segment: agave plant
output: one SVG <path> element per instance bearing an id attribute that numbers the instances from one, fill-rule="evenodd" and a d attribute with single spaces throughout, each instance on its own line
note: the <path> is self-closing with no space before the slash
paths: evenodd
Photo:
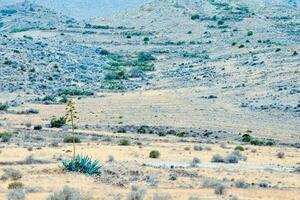
<path id="1" fill-rule="evenodd" d="M 78 155 L 74 158 L 76 159 L 67 160 L 63 160 L 62 162 L 64 170 L 83 173 L 90 175 L 97 174 L 98 176 L 101 172 L 100 169 L 101 167 L 98 160 L 94 160 L 94 162 L 90 157 L 81 155 Z"/>

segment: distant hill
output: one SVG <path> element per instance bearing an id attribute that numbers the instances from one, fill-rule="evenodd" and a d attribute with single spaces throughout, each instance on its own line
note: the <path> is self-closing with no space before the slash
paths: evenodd
<path id="1" fill-rule="evenodd" d="M 27 0 L 28 2 L 32 2 L 54 10 L 62 13 L 71 17 L 79 19 L 89 19 L 99 17 L 105 17 L 109 16 L 113 13 L 130 8 L 138 6 L 144 3 L 149 2 L 149 0 Z M 0 6 L 4 6 L 25 1 L 23 0 L 0 0 Z"/>

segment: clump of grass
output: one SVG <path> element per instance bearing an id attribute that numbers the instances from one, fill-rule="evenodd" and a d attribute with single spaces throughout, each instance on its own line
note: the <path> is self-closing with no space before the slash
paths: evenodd
<path id="1" fill-rule="evenodd" d="M 119 145 L 124 146 L 129 146 L 131 144 L 130 140 L 126 139 L 123 139 L 119 141 Z"/>
<path id="2" fill-rule="evenodd" d="M 64 138 L 63 142 L 66 143 L 73 143 L 74 140 L 74 143 L 80 143 L 81 141 L 79 137 L 75 136 L 68 136 L 64 137 Z"/>
<path id="3" fill-rule="evenodd" d="M 249 187 L 249 184 L 244 181 L 245 180 L 239 179 L 241 180 L 237 180 L 235 183 L 235 186 L 238 188 L 244 188 L 244 189 Z"/>
<path id="4" fill-rule="evenodd" d="M 5 176 L 15 181 L 21 179 L 22 177 L 22 173 L 19 171 L 12 168 L 5 168 L 7 169 L 3 169 L 3 170 L 5 174 L 2 176 Z"/>
<path id="5" fill-rule="evenodd" d="M 192 148 L 196 151 L 203 151 L 205 149 L 200 145 L 196 145 Z"/>
<path id="6" fill-rule="evenodd" d="M 51 121 L 50 122 L 50 127 L 53 128 L 60 128 L 66 124 L 66 119 L 63 117 L 52 117 Z"/>
<path id="7" fill-rule="evenodd" d="M 1 134 L 0 132 L 0 136 L 1 142 L 9 142 L 9 140 L 13 137 L 13 133 L 9 132 L 2 132 Z"/>
<path id="8" fill-rule="evenodd" d="M 25 194 L 23 190 L 19 189 L 15 189 L 15 190 L 10 191 L 7 196 L 7 199 L 10 200 L 25 200 L 26 195 Z"/>
<path id="9" fill-rule="evenodd" d="M 131 187 L 131 191 L 128 196 L 127 199 L 130 200 L 142 200 L 144 199 L 146 194 L 146 190 L 142 188 L 140 188 L 136 185 L 132 185 Z"/>
<path id="10" fill-rule="evenodd" d="M 215 156 L 214 154 L 211 160 L 211 162 L 218 163 L 223 163 L 224 162 L 224 158 L 220 155 L 219 154 L 215 154 Z"/>
<path id="11" fill-rule="evenodd" d="M 21 182 L 13 182 L 8 185 L 8 189 L 20 189 L 24 187 L 23 183 Z"/>
<path id="12" fill-rule="evenodd" d="M 101 167 L 98 160 L 92 160 L 90 157 L 81 155 L 77 155 L 75 158 L 75 159 L 68 160 L 64 160 L 62 161 L 63 169 L 67 171 L 78 172 L 90 175 L 94 175 L 94 174 L 98 175 L 102 172 L 100 171 Z"/>
<path id="13" fill-rule="evenodd" d="M 159 151 L 155 150 L 154 150 L 150 152 L 149 155 L 150 158 L 159 158 L 160 154 Z"/>
<path id="14" fill-rule="evenodd" d="M 191 167 L 197 167 L 197 165 L 201 163 L 200 159 L 195 157 L 196 158 L 193 158 L 190 164 Z"/>
<path id="15" fill-rule="evenodd" d="M 215 194 L 220 195 L 224 195 L 226 191 L 226 189 L 224 185 L 222 184 L 220 184 L 216 186 L 215 185 L 214 190 Z"/>
<path id="16" fill-rule="evenodd" d="M 283 152 L 279 152 L 276 154 L 279 159 L 283 159 L 285 157 L 285 153 Z"/>
<path id="17" fill-rule="evenodd" d="M 57 192 L 48 196 L 47 199 L 48 200 L 87 200 L 91 198 L 82 195 L 78 189 L 73 188 L 66 186 L 65 186 L 62 191 Z"/>

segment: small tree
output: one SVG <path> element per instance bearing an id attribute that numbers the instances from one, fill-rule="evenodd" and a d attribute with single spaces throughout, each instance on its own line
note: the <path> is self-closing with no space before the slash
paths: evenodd
<path id="1" fill-rule="evenodd" d="M 73 159 L 75 159 L 75 130 L 74 132 L 75 126 L 75 120 L 80 119 L 77 116 L 77 112 L 75 108 L 75 102 L 73 100 L 69 100 L 67 103 L 65 119 L 67 120 L 65 121 L 71 123 L 73 139 Z"/>

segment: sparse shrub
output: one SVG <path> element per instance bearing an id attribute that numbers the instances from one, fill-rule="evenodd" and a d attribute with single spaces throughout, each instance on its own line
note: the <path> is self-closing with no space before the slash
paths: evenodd
<path id="1" fill-rule="evenodd" d="M 66 124 L 66 119 L 63 117 L 53 117 L 50 122 L 51 129 L 52 128 L 60 128 Z"/>
<path id="2" fill-rule="evenodd" d="M 141 62 L 145 62 L 155 60 L 155 57 L 150 53 L 144 52 L 140 52 L 138 55 L 138 61 Z"/>
<path id="3" fill-rule="evenodd" d="M 182 137 L 186 137 L 190 134 L 186 132 L 180 132 L 175 134 L 177 135 L 175 136 Z"/>
<path id="4" fill-rule="evenodd" d="M 119 145 L 124 146 L 128 146 L 132 143 L 129 142 L 131 141 L 127 139 L 123 139 L 119 141 Z"/>
<path id="5" fill-rule="evenodd" d="M 76 143 L 80 143 L 81 141 L 79 137 L 75 136 L 68 136 L 64 137 L 64 138 L 63 142 L 66 143 L 73 143 L 73 141 Z"/>
<path id="6" fill-rule="evenodd" d="M 276 154 L 278 158 L 283 159 L 285 157 L 285 153 L 283 152 L 279 152 Z"/>
<path id="7" fill-rule="evenodd" d="M 62 191 L 52 194 L 47 197 L 47 200 L 86 200 L 91 199 L 80 194 L 80 191 L 77 189 L 66 186 L 65 186 Z"/>
<path id="8" fill-rule="evenodd" d="M 236 146 L 234 150 L 237 151 L 244 151 L 244 147 L 240 146 Z"/>
<path id="9" fill-rule="evenodd" d="M 34 130 L 42 130 L 42 125 L 35 125 L 34 128 Z"/>
<path id="10" fill-rule="evenodd" d="M 259 187 L 264 188 L 265 188 L 269 187 L 269 183 L 266 181 L 262 181 L 259 183 Z"/>
<path id="11" fill-rule="evenodd" d="M 28 129 L 29 128 L 32 126 L 31 122 L 26 122 L 25 125 Z"/>
<path id="12" fill-rule="evenodd" d="M 145 190 L 142 188 L 140 188 L 136 185 L 132 185 L 131 187 L 131 191 L 128 196 L 127 199 L 130 200 L 142 200 L 144 199 L 146 194 L 146 190 Z"/>
<path id="13" fill-rule="evenodd" d="M 237 155 L 233 154 L 229 154 L 229 155 L 225 157 L 225 163 L 238 163 L 239 161 L 239 159 Z"/>
<path id="14" fill-rule="evenodd" d="M 160 194 L 156 193 L 155 195 L 154 193 L 153 200 L 170 200 L 173 198 L 168 194 Z"/>
<path id="15" fill-rule="evenodd" d="M 2 170 L 4 171 L 4 172 L 7 177 L 15 181 L 22 178 L 22 176 L 21 172 L 12 168 L 7 168 Z"/>
<path id="16" fill-rule="evenodd" d="M 21 182 L 13 182 L 8 185 L 8 189 L 20 189 L 24 187 L 23 183 Z"/>
<path id="17" fill-rule="evenodd" d="M 61 96 L 93 96 L 94 94 L 94 92 L 89 91 L 85 90 L 75 89 L 67 89 L 60 91 L 58 95 Z"/>
<path id="18" fill-rule="evenodd" d="M 9 106 L 6 104 L 0 103 L 0 111 L 6 111 L 7 110 Z"/>
<path id="19" fill-rule="evenodd" d="M 150 152 L 149 157 L 152 158 L 158 158 L 160 155 L 159 151 L 154 150 Z"/>
<path id="20" fill-rule="evenodd" d="M 195 157 L 196 158 L 193 158 L 190 164 L 191 167 L 197 167 L 197 165 L 201 163 L 200 159 Z"/>
<path id="21" fill-rule="evenodd" d="M 214 190 L 215 194 L 220 195 L 224 195 L 225 193 L 226 188 L 225 187 L 223 184 L 220 184 L 216 186 L 215 185 Z"/>
<path id="22" fill-rule="evenodd" d="M 224 162 L 224 158 L 220 155 L 219 154 L 215 154 L 215 156 L 214 154 L 211 160 L 211 162 L 220 163 Z"/>
<path id="23" fill-rule="evenodd" d="M 169 174 L 169 180 L 177 180 L 177 175 L 175 174 Z"/>
<path id="24" fill-rule="evenodd" d="M 252 36 L 253 35 L 253 31 L 248 31 L 247 36 Z"/>
<path id="25" fill-rule="evenodd" d="M 0 136 L 1 142 L 9 142 L 9 140 L 13 137 L 13 133 L 9 132 L 2 132 L 1 134 L 0 132 Z"/>
<path id="26" fill-rule="evenodd" d="M 220 145 L 221 148 L 227 148 L 227 147 L 226 143 L 222 142 Z"/>
<path id="27" fill-rule="evenodd" d="M 248 188 L 249 186 L 249 184 L 245 182 L 246 181 L 239 179 L 241 180 L 237 180 L 235 183 L 235 186 L 238 188 Z"/>
<path id="28" fill-rule="evenodd" d="M 141 134 L 145 134 L 145 133 L 149 132 L 149 126 L 145 125 L 140 126 L 137 130 L 137 133 Z"/>
<path id="29" fill-rule="evenodd" d="M 196 151 L 203 151 L 204 148 L 203 147 L 199 145 L 196 145 L 192 148 Z"/>
<path id="30" fill-rule="evenodd" d="M 10 200 L 25 200 L 25 194 L 23 190 L 19 189 L 17 189 L 10 191 L 8 194 L 7 199 Z"/>
<path id="31" fill-rule="evenodd" d="M 196 14 L 195 14 L 191 16 L 191 19 L 194 20 L 200 19 L 200 15 Z"/>
<path id="32" fill-rule="evenodd" d="M 95 174 L 98 175 L 102 172 L 100 171 L 101 167 L 98 160 L 92 160 L 90 157 L 81 155 L 78 155 L 74 158 L 76 159 L 68 160 L 63 160 L 62 162 L 64 170 L 68 171 L 84 173 L 84 174 L 93 175 Z"/>
<path id="33" fill-rule="evenodd" d="M 113 156 L 111 155 L 109 155 L 108 158 L 107 162 L 108 161 L 109 162 L 113 162 L 115 160 Z"/>

